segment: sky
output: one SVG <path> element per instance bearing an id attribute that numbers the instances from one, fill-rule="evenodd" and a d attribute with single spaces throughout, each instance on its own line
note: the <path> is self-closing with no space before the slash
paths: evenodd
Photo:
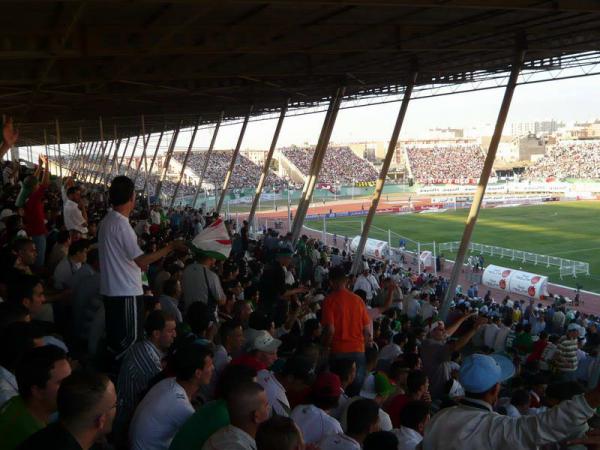
<path id="1" fill-rule="evenodd" d="M 515 92 L 504 132 L 509 135 L 511 123 L 554 119 L 568 123 L 600 119 L 600 75 L 524 85 L 518 86 Z M 490 90 L 456 94 L 438 97 L 411 100 L 399 139 L 415 137 L 434 128 L 464 128 L 493 129 L 504 90 L 500 88 Z M 340 110 L 331 138 L 332 143 L 343 143 L 373 141 L 387 141 L 391 134 L 400 105 L 397 101 L 392 103 Z M 308 144 L 313 145 L 317 142 L 325 113 L 286 117 L 278 142 L 277 147 Z M 272 120 L 250 121 L 242 145 L 242 149 L 269 149 L 277 120 Z M 215 149 L 231 149 L 235 147 L 241 127 L 240 123 L 232 125 L 222 125 L 215 145 Z M 212 128 L 198 130 L 193 148 L 202 149 L 208 147 L 212 134 Z M 178 148 L 188 147 L 192 132 L 182 132 L 177 143 Z M 35 148 L 34 155 L 42 149 Z M 137 153 L 141 154 L 141 147 Z"/>

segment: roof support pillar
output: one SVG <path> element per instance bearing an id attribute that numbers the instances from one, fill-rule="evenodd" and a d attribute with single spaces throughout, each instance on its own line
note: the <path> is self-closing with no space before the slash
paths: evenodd
<path id="1" fill-rule="evenodd" d="M 337 116 L 345 91 L 345 87 L 340 87 L 332 97 L 324 121 L 317 145 L 312 159 L 311 166 L 308 176 L 304 184 L 301 198 L 298 205 L 292 226 L 292 235 L 294 243 L 298 239 L 303 225 L 304 219 L 307 213 L 325 155 Z"/>
<path id="2" fill-rule="evenodd" d="M 139 173 L 142 161 L 143 159 L 145 162 L 147 148 L 150 140 L 151 132 L 146 137 L 146 133 L 144 116 L 142 114 L 141 119 L 141 123 L 143 139 L 143 151 L 141 157 L 138 162 L 133 180 L 134 184 L 136 183 Z"/>
<path id="3" fill-rule="evenodd" d="M 171 208 L 174 206 L 185 171 L 190 153 L 192 149 L 197 132 L 199 126 L 202 119 L 199 117 L 194 127 L 189 145 L 182 164 L 182 167 L 178 181 L 176 185 L 175 190 L 172 196 L 169 207 Z"/>
<path id="4" fill-rule="evenodd" d="M 269 172 L 269 170 L 272 159 L 277 143 L 284 119 L 287 112 L 287 108 L 290 100 L 288 98 L 282 107 L 281 111 L 267 156 L 266 156 L 262 171 L 258 182 L 248 218 L 248 223 L 252 226 L 255 214 L 264 185 Z"/>
<path id="5" fill-rule="evenodd" d="M 499 144 L 519 75 L 524 62 L 526 51 L 523 49 L 519 49 L 516 54 L 504 95 L 492 137 L 489 146 L 482 171 L 474 197 L 466 222 L 464 231 L 456 257 L 449 283 L 440 312 L 441 320 L 445 320 L 449 310 L 450 302 L 453 300 L 458 280 L 478 217 Z"/>
<path id="6" fill-rule="evenodd" d="M 97 155 L 101 148 L 101 141 L 96 141 L 93 146 L 91 150 L 89 159 L 82 161 L 81 166 L 85 174 L 84 179 L 85 183 L 89 181 L 88 179 L 91 173 L 93 162 L 96 159 Z"/>
<path id="7" fill-rule="evenodd" d="M 362 262 L 362 257 L 372 222 L 377 210 L 378 205 L 381 198 L 382 192 L 391 162 L 393 156 L 395 152 L 399 136 L 406 114 L 411 97 L 414 85 L 416 82 L 417 72 L 413 71 L 406 87 L 400 108 L 388 146 L 386 154 L 376 184 L 375 190 L 372 196 L 370 208 L 362 229 L 360 241 L 354 256 L 352 269 L 352 273 L 356 274 L 361 272 Z"/>
<path id="8" fill-rule="evenodd" d="M 50 169 L 49 153 L 48 148 L 48 140 L 47 131 L 44 127 L 44 134 L 43 132 L 44 138 L 44 143 L 45 153 L 48 163 L 48 169 L 50 173 L 52 173 Z"/>
<path id="9" fill-rule="evenodd" d="M 163 166 L 160 177 L 156 186 L 155 197 L 159 200 L 160 195 L 162 188 L 162 186 L 168 172 L 168 169 L 170 162 L 178 137 L 181 128 L 183 124 L 183 121 L 180 122 L 175 130 L 170 143 L 167 153 L 163 162 Z"/>
<path id="10" fill-rule="evenodd" d="M 108 157 L 107 160 L 107 164 L 103 167 L 107 167 L 110 161 L 110 169 L 106 171 L 103 175 L 104 183 L 108 184 L 112 179 L 113 170 L 116 164 L 120 147 L 123 140 L 122 138 L 118 139 L 117 136 L 117 127 L 115 123 L 114 128 L 114 138 L 116 141 L 115 150 L 112 158 Z"/>
<path id="11" fill-rule="evenodd" d="M 205 157 L 203 166 L 196 189 L 196 190 L 192 204 L 192 208 L 196 208 L 196 204 L 199 194 L 206 172 L 208 165 L 216 140 L 221 123 L 224 116 L 224 112 L 222 111 L 218 120 L 216 124 L 210 144 Z"/>
<path id="12" fill-rule="evenodd" d="M 72 176 L 73 174 L 76 161 L 78 155 L 81 155 L 84 150 L 85 146 L 82 136 L 82 129 L 83 128 L 79 127 L 79 140 L 75 147 L 75 151 L 70 155 L 71 157 L 68 163 L 68 167 L 69 175 Z"/>
<path id="13" fill-rule="evenodd" d="M 235 166 L 236 161 L 238 157 L 242 142 L 244 137 L 248 122 L 253 110 L 254 106 L 252 104 L 249 110 L 245 117 L 238 139 L 236 146 L 233 152 L 229 167 L 224 180 L 220 197 L 216 207 L 217 214 L 219 214 L 221 210 L 223 203 L 229 187 L 230 182 Z"/>
<path id="14" fill-rule="evenodd" d="M 108 143 L 104 139 L 104 131 L 102 117 L 100 117 L 99 120 L 100 145 L 99 152 L 95 160 L 91 165 L 91 170 L 89 180 L 94 185 L 97 177 L 97 172 L 100 166 L 100 162 L 104 159 L 104 157 Z"/>
<path id="15" fill-rule="evenodd" d="M 155 161 L 160 147 L 166 126 L 166 124 L 165 124 L 159 136 L 154 154 L 149 167 L 145 174 L 145 176 L 143 188 L 145 194 L 148 183 L 149 178 L 152 176 L 152 172 Z"/>
<path id="16" fill-rule="evenodd" d="M 122 168 L 128 147 L 126 147 L 123 152 L 120 159 L 117 170 L 117 175 L 121 175 Z M 135 139 L 132 151 L 132 157 L 135 152 L 139 139 L 139 134 L 138 134 Z M 126 174 L 126 171 L 123 171 L 123 174 Z"/>
<path id="17" fill-rule="evenodd" d="M 63 173 L 62 168 L 63 164 L 61 150 L 61 136 L 59 120 L 57 119 L 55 120 L 56 134 L 56 142 L 57 146 L 56 150 L 57 156 L 57 160 L 59 167 L 59 173 L 61 178 L 63 177 Z"/>

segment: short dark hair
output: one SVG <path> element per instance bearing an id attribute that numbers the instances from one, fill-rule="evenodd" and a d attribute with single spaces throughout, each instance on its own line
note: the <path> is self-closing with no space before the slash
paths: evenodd
<path id="1" fill-rule="evenodd" d="M 20 303 L 10 302 L 2 302 L 0 305 L 0 330 L 2 330 L 7 326 L 11 324 L 16 322 L 20 322 L 24 321 L 26 317 L 29 313 L 28 309 Z M 3 340 L 0 340 L 0 342 L 7 343 Z"/>
<path id="2" fill-rule="evenodd" d="M 231 392 L 233 392 L 235 388 L 238 384 L 253 381 L 257 375 L 257 371 L 256 370 L 245 365 L 237 364 L 228 364 L 221 373 L 218 379 L 216 393 L 216 397 L 227 399 Z"/>
<path id="3" fill-rule="evenodd" d="M 92 412 L 102 400 L 106 392 L 110 381 L 108 377 L 103 374 L 85 370 L 74 372 L 62 381 L 57 397 L 57 409 L 61 420 L 67 421 L 78 421 L 85 417 Z"/>
<path id="4" fill-rule="evenodd" d="M 209 327 L 210 323 L 214 321 L 214 314 L 207 305 L 201 302 L 193 302 L 189 307 L 185 319 L 186 323 L 190 326 L 192 332 L 198 336 L 202 335 Z"/>
<path id="5" fill-rule="evenodd" d="M 430 410 L 430 406 L 427 402 L 421 401 L 409 401 L 401 411 L 399 417 L 400 423 L 404 426 L 412 429 L 417 430 L 419 424 L 423 422 L 431 412 Z"/>
<path id="6" fill-rule="evenodd" d="M 329 273 L 329 280 L 332 281 L 340 281 L 347 278 L 346 272 L 344 268 L 341 266 L 337 266 L 333 268 L 332 268 Z"/>
<path id="7" fill-rule="evenodd" d="M 0 346 L 0 365 L 9 371 L 14 373 L 17 366 L 24 354 L 34 347 L 34 339 L 43 337 L 43 330 L 36 325 L 29 322 L 15 322 L 5 326 L 0 333 L 0 342 L 3 342 Z"/>
<path id="8" fill-rule="evenodd" d="M 51 376 L 50 372 L 53 369 L 56 362 L 66 358 L 66 353 L 61 349 L 53 345 L 45 345 L 45 346 L 34 348 L 28 351 L 17 365 L 15 373 L 20 396 L 24 399 L 28 399 L 31 395 L 31 387 L 36 386 L 41 388 L 45 387 Z"/>
<path id="9" fill-rule="evenodd" d="M 257 450 L 292 450 L 297 447 L 301 440 L 301 435 L 299 430 L 292 419 L 288 417 L 280 416 L 276 415 L 259 425 L 256 435 L 256 442 Z"/>
<path id="10" fill-rule="evenodd" d="M 57 242 L 61 244 L 63 244 L 69 240 L 70 238 L 70 232 L 67 230 L 62 230 L 58 232 L 57 238 Z"/>
<path id="11" fill-rule="evenodd" d="M 371 426 L 379 420 L 379 405 L 374 400 L 365 398 L 357 400 L 351 403 L 347 410 L 347 433 L 355 435 L 367 434 Z"/>
<path id="12" fill-rule="evenodd" d="M 69 196 L 81 190 L 79 186 L 71 186 L 71 187 L 67 189 L 67 196 Z"/>
<path id="13" fill-rule="evenodd" d="M 182 380 L 188 380 L 192 378 L 197 369 L 204 369 L 207 356 L 213 357 L 213 352 L 205 345 L 195 342 L 186 342 L 176 349 L 173 360 L 173 366 L 176 378 Z"/>
<path id="14" fill-rule="evenodd" d="M 240 323 L 234 320 L 230 320 L 221 324 L 219 331 L 219 336 L 222 344 L 224 344 L 229 336 L 238 328 L 242 326 Z"/>
<path id="15" fill-rule="evenodd" d="M 365 439 L 363 443 L 363 450 L 397 450 L 398 446 L 398 439 L 394 433 L 390 431 L 377 431 L 379 432 L 370 433 Z"/>
<path id="16" fill-rule="evenodd" d="M 84 251 L 88 249 L 90 244 L 89 243 L 86 239 L 82 239 L 74 242 L 70 245 L 69 250 L 68 252 L 69 256 L 73 256 L 80 252 Z"/>
<path id="17" fill-rule="evenodd" d="M 331 362 L 330 367 L 330 371 L 335 374 L 339 376 L 341 381 L 344 382 L 348 380 L 352 371 L 353 366 L 355 365 L 355 361 L 352 359 L 336 359 Z"/>
<path id="18" fill-rule="evenodd" d="M 112 180 L 111 185 L 109 189 L 109 199 L 110 203 L 114 206 L 119 206 L 125 204 L 130 201 L 133 195 L 135 190 L 135 186 L 133 182 L 129 177 L 121 175 L 116 177 Z"/>
<path id="19" fill-rule="evenodd" d="M 408 375 L 406 383 L 408 392 L 413 393 L 417 392 L 427 381 L 427 376 L 425 372 L 421 370 L 411 370 Z"/>
<path id="20" fill-rule="evenodd" d="M 88 251 L 87 256 L 87 263 L 91 265 L 95 264 L 99 262 L 99 252 L 98 248 L 92 248 Z"/>
<path id="21" fill-rule="evenodd" d="M 173 296 L 176 292 L 176 287 L 179 280 L 172 278 L 168 278 L 163 284 L 163 293 L 169 296 Z"/>
<path id="22" fill-rule="evenodd" d="M 13 252 L 17 253 L 18 252 L 22 251 L 27 245 L 31 244 L 35 245 L 35 244 L 32 239 L 31 239 L 27 237 L 19 237 L 15 239 L 14 239 L 11 247 Z"/>
<path id="23" fill-rule="evenodd" d="M 33 289 L 39 284 L 43 284 L 40 278 L 36 276 L 23 273 L 19 273 L 8 285 L 7 292 L 7 298 L 9 302 L 21 303 L 25 298 L 31 299 L 33 296 Z"/>
<path id="24" fill-rule="evenodd" d="M 165 313 L 161 310 L 155 310 L 149 313 L 144 323 L 144 329 L 148 337 L 150 337 L 154 331 L 162 331 L 165 327 L 167 319 Z"/>

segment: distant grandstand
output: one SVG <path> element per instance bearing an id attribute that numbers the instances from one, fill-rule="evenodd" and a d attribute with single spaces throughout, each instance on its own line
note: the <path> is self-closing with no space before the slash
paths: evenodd
<path id="1" fill-rule="evenodd" d="M 484 158 L 484 153 L 479 145 L 468 144 L 466 145 L 448 145 L 444 146 L 430 145 L 408 146 L 404 148 L 408 171 L 412 176 L 415 182 L 423 184 L 476 184 L 483 168 Z"/>
<path id="2" fill-rule="evenodd" d="M 233 189 L 256 188 L 261 172 L 261 168 L 253 162 L 241 154 L 239 154 L 234 168 L 229 187 Z M 223 184 L 233 153 L 233 150 L 214 150 L 211 156 L 206 172 L 204 181 L 219 187 Z M 207 151 L 194 151 L 190 155 L 186 166 L 191 169 L 197 177 L 200 177 L 205 161 Z M 282 179 L 272 172 L 270 172 L 265 183 L 265 188 L 278 187 L 284 184 Z M 176 161 L 183 163 L 185 152 L 174 152 L 173 157 Z"/>
<path id="3" fill-rule="evenodd" d="M 584 179 L 600 179 L 600 141 L 565 141 L 549 147 L 544 157 L 543 157 L 527 168 L 524 175 L 526 179 L 533 180 L 546 180 L 571 178 Z"/>
<path id="4" fill-rule="evenodd" d="M 360 182 L 372 181 L 377 179 L 378 174 L 374 167 L 367 161 L 356 155 L 349 147 L 344 146 L 342 147 L 329 147 L 326 152 L 318 181 L 321 184 L 341 184 L 345 185 Z M 315 150 L 314 147 L 293 147 L 278 149 L 281 153 L 294 168 L 305 178 L 309 173 L 312 159 Z"/>

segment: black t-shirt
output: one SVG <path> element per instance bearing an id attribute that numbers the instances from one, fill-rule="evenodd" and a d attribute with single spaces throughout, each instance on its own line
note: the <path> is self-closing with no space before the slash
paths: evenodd
<path id="1" fill-rule="evenodd" d="M 45 428 L 33 434 L 19 446 L 17 450 L 46 450 L 50 449 L 71 450 L 82 450 L 82 448 L 74 437 L 59 423 L 55 423 L 49 425 Z"/>

